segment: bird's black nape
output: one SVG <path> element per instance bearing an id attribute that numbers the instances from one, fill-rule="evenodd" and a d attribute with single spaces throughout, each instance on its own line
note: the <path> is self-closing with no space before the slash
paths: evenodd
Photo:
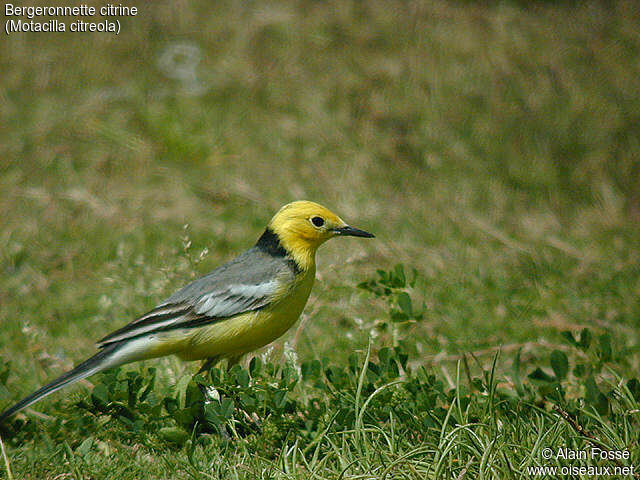
<path id="1" fill-rule="evenodd" d="M 258 240 L 256 246 L 261 250 L 273 256 L 284 257 L 288 256 L 288 252 L 286 250 L 282 245 L 279 238 L 271 228 L 267 227 L 264 232 Z"/>
<path id="2" fill-rule="evenodd" d="M 277 257 L 286 258 L 294 270 L 296 274 L 300 273 L 302 271 L 299 265 L 282 245 L 278 236 L 271 228 L 267 227 L 264 232 L 258 240 L 255 247 L 264 252 L 272 256 Z"/>

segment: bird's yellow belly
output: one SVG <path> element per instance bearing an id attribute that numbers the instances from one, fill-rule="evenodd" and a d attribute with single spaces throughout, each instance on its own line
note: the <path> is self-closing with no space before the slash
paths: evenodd
<path id="1" fill-rule="evenodd" d="M 189 337 L 181 351 L 175 353 L 184 360 L 196 360 L 214 357 L 225 358 L 236 357 L 257 349 L 273 341 L 283 335 L 298 319 L 308 299 L 316 271 L 310 271 L 288 292 L 272 305 L 261 310 L 253 312 L 249 312 L 233 317 L 216 321 L 210 325 L 199 328 L 189 333 Z"/>

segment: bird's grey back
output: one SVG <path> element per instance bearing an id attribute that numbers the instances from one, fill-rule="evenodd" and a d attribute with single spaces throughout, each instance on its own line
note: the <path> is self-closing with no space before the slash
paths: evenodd
<path id="1" fill-rule="evenodd" d="M 112 343 L 127 341 L 138 337 L 177 329 L 194 328 L 242 313 L 263 308 L 271 304 L 284 284 L 293 286 L 299 269 L 280 244 L 277 236 L 267 229 L 256 245 L 242 254 L 204 276 L 192 282 L 176 292 L 149 312 L 103 338 L 98 344 L 102 348 Z"/>
<path id="2" fill-rule="evenodd" d="M 256 285 L 265 284 L 272 281 L 276 278 L 293 281 L 295 276 L 295 269 L 291 260 L 287 257 L 273 255 L 256 246 L 254 246 L 237 257 L 222 265 L 206 275 L 192 282 L 176 292 L 159 305 L 185 303 L 193 303 L 206 294 L 213 291 L 223 290 L 232 285 Z"/>

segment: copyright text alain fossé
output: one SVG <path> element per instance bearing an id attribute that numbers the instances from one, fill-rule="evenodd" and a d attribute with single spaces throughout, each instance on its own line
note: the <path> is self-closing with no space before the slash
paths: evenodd
<path id="1" fill-rule="evenodd" d="M 630 452 L 626 450 L 606 450 L 595 446 L 582 449 L 571 449 L 566 447 L 552 448 L 548 447 L 541 449 L 540 456 L 544 463 L 552 463 L 545 465 L 529 465 L 525 471 L 531 477 L 544 476 L 587 476 L 591 478 L 597 478 L 609 476 L 634 476 L 636 471 L 634 466 L 627 463 L 630 459 Z M 597 464 L 588 464 L 593 460 Z"/>
<path id="2" fill-rule="evenodd" d="M 74 32 L 103 32 L 119 35 L 121 26 L 119 17 L 132 17 L 138 15 L 138 8 L 134 6 L 124 6 L 120 4 L 108 4 L 98 7 L 90 6 L 85 4 L 70 6 L 17 6 L 7 2 L 4 9 L 5 21 L 5 34 L 33 32 L 43 33 Z"/>

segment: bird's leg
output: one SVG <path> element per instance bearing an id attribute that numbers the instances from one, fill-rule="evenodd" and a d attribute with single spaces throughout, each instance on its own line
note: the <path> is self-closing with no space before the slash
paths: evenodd
<path id="1" fill-rule="evenodd" d="M 220 356 L 213 356 L 215 357 L 210 357 L 205 360 L 202 364 L 200 368 L 197 373 L 198 374 L 205 372 L 209 370 L 220 360 Z"/>

